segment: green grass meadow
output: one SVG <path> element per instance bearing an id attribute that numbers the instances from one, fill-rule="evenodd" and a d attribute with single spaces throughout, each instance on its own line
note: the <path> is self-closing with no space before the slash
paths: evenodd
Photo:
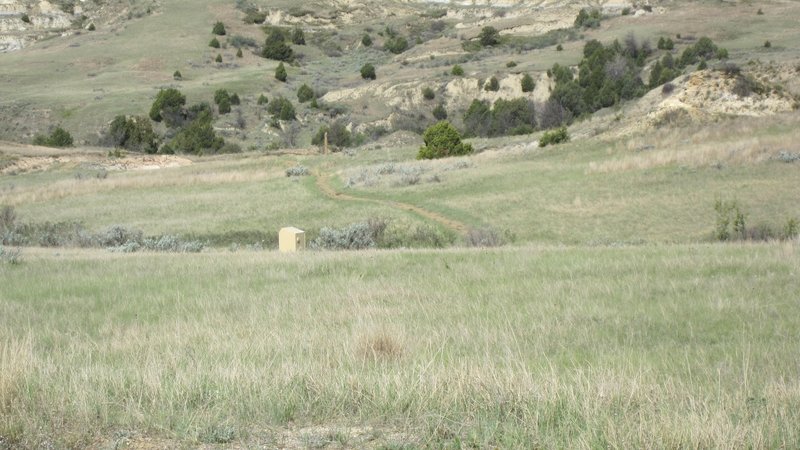
<path id="1" fill-rule="evenodd" d="M 279 429 L 310 424 L 361 425 L 401 431 L 403 438 L 384 442 L 386 448 L 600 448 L 792 448 L 800 445 L 800 395 L 797 344 L 800 339 L 800 250 L 795 242 L 753 245 L 661 245 L 617 248 L 525 247 L 489 250 L 381 251 L 284 255 L 268 252 L 213 252 L 196 255 L 133 254 L 57 249 L 29 250 L 22 265 L 1 265 L 0 349 L 0 435 L 9 446 L 87 447 L 122 430 L 134 430 L 193 446 L 213 442 L 221 429 L 245 446 L 272 445 Z"/>

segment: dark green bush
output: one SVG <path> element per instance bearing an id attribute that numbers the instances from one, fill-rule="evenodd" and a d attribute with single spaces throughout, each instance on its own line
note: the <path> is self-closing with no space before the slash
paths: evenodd
<path id="1" fill-rule="evenodd" d="M 217 38 L 215 36 L 209 43 L 209 45 L 210 47 L 219 49 L 220 48 L 220 44 Z"/>
<path id="2" fill-rule="evenodd" d="M 294 57 L 293 50 L 285 42 L 286 38 L 283 32 L 278 29 L 272 29 L 267 38 L 261 54 L 264 58 L 287 62 L 292 61 Z"/>
<path id="3" fill-rule="evenodd" d="M 50 135 L 36 135 L 33 140 L 34 145 L 63 148 L 64 147 L 71 147 L 73 144 L 73 139 L 70 133 L 59 126 L 52 131 Z"/>
<path id="4" fill-rule="evenodd" d="M 243 53 L 241 48 L 238 48 L 236 53 L 236 57 L 241 58 L 243 57 Z"/>
<path id="5" fill-rule="evenodd" d="M 427 129 L 423 134 L 424 146 L 420 148 L 417 159 L 431 159 L 470 154 L 474 151 L 471 145 L 461 141 L 461 137 L 457 130 L 447 121 L 441 121 Z"/>
<path id="6" fill-rule="evenodd" d="M 259 98 L 257 100 L 257 105 L 263 105 L 268 103 L 268 99 L 264 94 L 260 94 Z"/>
<path id="7" fill-rule="evenodd" d="M 526 73 L 521 80 L 521 86 L 522 92 L 526 93 L 531 92 L 535 89 L 535 83 L 533 79 L 530 75 Z"/>
<path id="8" fill-rule="evenodd" d="M 561 127 L 554 130 L 546 131 L 542 136 L 539 141 L 539 146 L 544 147 L 548 145 L 553 145 L 569 141 L 569 136 L 566 127 Z"/>
<path id="9" fill-rule="evenodd" d="M 215 62 L 220 63 L 224 62 L 222 57 L 221 54 L 218 54 L 215 59 Z"/>
<path id="10" fill-rule="evenodd" d="M 271 114 L 276 119 L 287 121 L 291 121 L 296 119 L 296 115 L 294 107 L 291 102 L 291 101 L 281 96 L 277 96 L 267 105 L 267 112 Z"/>
<path id="11" fill-rule="evenodd" d="M 174 126 L 177 121 L 177 116 L 180 116 L 181 110 L 186 102 L 186 98 L 176 89 L 171 88 L 160 91 L 150 109 L 149 116 L 153 121 L 160 122 L 164 119 L 168 126 Z"/>
<path id="12" fill-rule="evenodd" d="M 178 70 L 176 70 L 173 74 L 173 79 L 176 81 L 181 81 L 182 79 L 182 75 L 180 71 Z"/>
<path id="13" fill-rule="evenodd" d="M 499 39 L 500 35 L 498 30 L 491 26 L 487 26 L 482 28 L 478 36 L 481 46 L 486 47 L 498 45 L 500 41 Z"/>
<path id="14" fill-rule="evenodd" d="M 462 67 L 459 65 L 454 65 L 451 71 L 451 74 L 455 76 L 462 76 L 464 75 L 464 71 Z"/>
<path id="15" fill-rule="evenodd" d="M 282 61 L 277 67 L 275 71 L 275 75 L 274 75 L 276 79 L 282 82 L 286 82 L 288 76 L 284 65 Z"/>
<path id="16" fill-rule="evenodd" d="M 365 33 L 362 37 L 361 42 L 363 46 L 368 47 L 372 46 L 373 42 L 371 37 L 370 36 L 370 35 Z"/>
<path id="17" fill-rule="evenodd" d="M 384 48 L 392 53 L 397 54 L 403 53 L 409 46 L 408 41 L 404 37 L 400 36 L 394 36 L 386 40 L 384 44 Z"/>
<path id="18" fill-rule="evenodd" d="M 169 149 L 175 152 L 186 153 L 200 155 L 217 153 L 225 144 L 224 140 L 216 135 L 211 123 L 213 118 L 210 111 L 210 107 L 207 105 L 197 105 L 194 109 L 199 111 L 195 117 L 175 135 L 168 145 Z"/>
<path id="19" fill-rule="evenodd" d="M 94 23 L 90 23 L 90 24 L 87 28 L 88 31 L 95 31 L 96 29 L 96 27 Z"/>
<path id="20" fill-rule="evenodd" d="M 360 71 L 362 79 L 376 80 L 376 72 L 375 68 L 372 64 L 368 63 L 363 65 Z"/>
<path id="21" fill-rule="evenodd" d="M 586 9 L 581 9 L 578 14 L 574 22 L 575 28 L 595 28 L 599 27 L 600 22 L 602 18 L 600 11 L 597 9 L 593 9 L 589 11 Z"/>
<path id="22" fill-rule="evenodd" d="M 429 100 L 433 100 L 435 97 L 435 93 L 433 89 L 429 87 L 425 87 L 422 91 L 423 97 L 424 99 Z"/>
<path id="23" fill-rule="evenodd" d="M 297 98 L 300 103 L 304 103 L 311 100 L 316 96 L 312 88 L 306 84 L 304 84 L 297 90 Z"/>
<path id="24" fill-rule="evenodd" d="M 150 153 L 156 153 L 158 149 L 158 137 L 154 131 L 150 121 L 143 117 L 127 117 L 123 115 L 118 115 L 112 121 L 106 133 L 104 141 L 107 144 L 119 148 L 124 148 L 131 151 Z"/>
<path id="25" fill-rule="evenodd" d="M 212 34 L 213 34 L 221 36 L 226 35 L 226 30 L 224 25 L 222 22 L 218 21 L 219 22 L 216 22 L 212 29 Z"/>
<path id="26" fill-rule="evenodd" d="M 28 14 L 21 14 L 23 15 L 19 18 L 24 22 L 30 24 L 31 22 L 30 18 L 29 18 Z"/>
<path id="27" fill-rule="evenodd" d="M 218 105 L 224 100 L 229 102 L 230 100 L 230 95 L 226 89 L 219 89 L 215 91 L 214 96 L 214 103 Z"/>
<path id="28" fill-rule="evenodd" d="M 238 95 L 239 94 L 234 93 L 232 94 L 231 94 L 229 99 L 232 106 L 233 105 L 240 105 L 241 101 Z"/>
<path id="29" fill-rule="evenodd" d="M 714 58 L 722 60 L 728 58 L 728 51 L 715 45 L 711 39 L 707 37 L 701 37 L 696 43 L 685 48 L 678 61 L 678 66 L 683 67 L 697 63 L 701 60 L 709 60 Z"/>
<path id="30" fill-rule="evenodd" d="M 492 108 L 487 101 L 473 100 L 463 118 L 466 134 L 470 136 L 493 136 L 527 134 L 533 132 L 536 126 L 534 103 L 526 98 L 518 98 L 512 100 L 498 99 Z"/>

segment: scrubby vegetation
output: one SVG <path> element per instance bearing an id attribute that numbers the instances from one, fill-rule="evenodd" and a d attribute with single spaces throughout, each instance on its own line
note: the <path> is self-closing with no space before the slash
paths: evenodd
<path id="1" fill-rule="evenodd" d="M 292 121 L 296 119 L 296 111 L 291 101 L 282 96 L 278 96 L 268 103 L 267 110 L 274 118 L 285 121 Z"/>
<path id="2" fill-rule="evenodd" d="M 566 127 L 561 127 L 556 129 L 547 131 L 542 135 L 539 141 L 539 146 L 544 147 L 550 145 L 554 145 L 566 142 L 569 140 L 569 136 Z"/>
<path id="3" fill-rule="evenodd" d="M 34 137 L 33 142 L 34 145 L 38 145 L 52 147 L 71 147 L 73 144 L 73 138 L 69 132 L 59 126 L 57 127 L 48 135 L 39 134 Z"/>
<path id="4" fill-rule="evenodd" d="M 340 149 L 351 146 L 353 143 L 352 133 L 348 130 L 346 125 L 342 120 L 337 120 L 330 124 L 322 126 L 317 132 L 312 139 L 311 144 L 322 147 L 325 143 L 325 137 L 327 133 L 327 142 L 330 147 L 334 149 Z"/>
<path id="5" fill-rule="evenodd" d="M 525 98 L 518 98 L 511 100 L 498 99 L 493 106 L 487 101 L 473 100 L 463 117 L 464 125 L 466 134 L 470 136 L 493 136 L 527 134 L 533 132 L 536 127 L 536 123 L 534 103 L 530 100 Z"/>
<path id="6" fill-rule="evenodd" d="M 165 121 L 168 126 L 173 127 L 179 124 L 182 119 L 182 109 L 186 102 L 185 96 L 176 89 L 171 88 L 160 91 L 152 105 L 149 114 L 150 119 L 157 122 Z"/>
<path id="7" fill-rule="evenodd" d="M 431 159 L 470 154 L 474 151 L 470 144 L 462 142 L 459 132 L 448 121 L 441 121 L 427 129 L 423 135 L 424 146 L 420 148 L 417 159 Z"/>
<path id="8" fill-rule="evenodd" d="M 270 30 L 261 53 L 262 57 L 275 60 L 288 62 L 294 60 L 294 53 L 291 47 L 286 44 L 286 37 L 283 31 L 274 28 Z"/>
<path id="9" fill-rule="evenodd" d="M 601 108 L 611 106 L 623 100 L 629 100 L 644 95 L 646 88 L 640 77 L 641 68 L 652 51 L 646 41 L 640 43 L 633 35 L 629 35 L 623 44 L 617 41 L 605 46 L 595 39 L 585 43 L 577 79 L 570 68 L 555 64 L 548 73 L 555 81 L 556 85 L 549 99 L 569 111 L 572 118 L 593 112 Z"/>
<path id="10" fill-rule="evenodd" d="M 374 65 L 368 63 L 364 65 L 360 70 L 361 78 L 369 80 L 375 80 L 377 76 L 376 75 L 376 71 Z"/>
<path id="11" fill-rule="evenodd" d="M 132 151 L 148 153 L 157 153 L 159 144 L 159 138 L 153 129 L 150 120 L 144 117 L 128 117 L 121 115 L 114 117 L 106 133 L 105 144 Z"/>

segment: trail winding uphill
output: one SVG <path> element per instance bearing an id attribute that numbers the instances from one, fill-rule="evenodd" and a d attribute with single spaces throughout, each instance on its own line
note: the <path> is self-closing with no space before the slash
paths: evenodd
<path id="1" fill-rule="evenodd" d="M 369 202 L 383 205 L 388 207 L 402 210 L 414 213 L 425 218 L 433 221 L 459 234 L 463 235 L 467 233 L 470 227 L 458 221 L 447 217 L 441 214 L 418 206 L 403 202 L 362 197 L 346 194 L 336 191 L 330 183 L 330 174 L 319 171 L 316 174 L 316 184 L 318 188 L 325 196 L 338 201 L 356 201 Z"/>

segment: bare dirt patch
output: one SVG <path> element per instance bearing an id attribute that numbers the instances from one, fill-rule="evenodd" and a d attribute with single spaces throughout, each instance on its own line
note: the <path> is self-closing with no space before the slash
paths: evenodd
<path id="1" fill-rule="evenodd" d="M 0 173 L 7 175 L 44 171 L 59 167 L 78 167 L 111 171 L 155 170 L 161 169 L 186 166 L 193 163 L 189 158 L 171 155 L 128 155 L 118 158 L 110 158 L 101 150 L 58 149 L 9 143 L 0 143 Z"/>

